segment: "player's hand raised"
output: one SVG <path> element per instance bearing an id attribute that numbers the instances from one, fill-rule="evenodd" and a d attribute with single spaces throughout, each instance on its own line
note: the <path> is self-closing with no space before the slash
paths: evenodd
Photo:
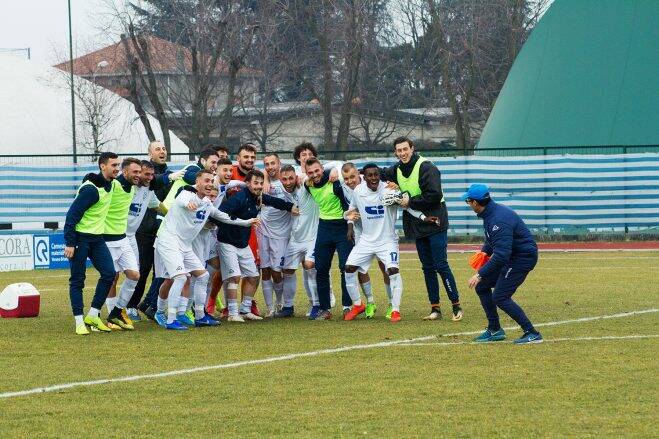
<path id="1" fill-rule="evenodd" d="M 333 168 L 330 172 L 328 180 L 333 183 L 339 179 L 339 174 L 338 169 L 334 168 Z"/>
<path id="2" fill-rule="evenodd" d="M 185 172 L 183 169 L 178 171 L 170 173 L 168 176 L 168 179 L 173 182 L 174 181 L 182 178 L 185 173 Z"/>

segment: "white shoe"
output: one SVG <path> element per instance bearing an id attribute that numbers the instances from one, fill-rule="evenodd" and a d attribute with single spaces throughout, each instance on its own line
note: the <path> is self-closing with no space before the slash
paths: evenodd
<path id="1" fill-rule="evenodd" d="M 273 318 L 275 314 L 275 311 L 273 309 L 269 309 L 267 315 L 266 313 L 265 318 Z"/>
<path id="2" fill-rule="evenodd" d="M 263 320 L 263 318 L 254 314 L 250 312 L 239 315 L 245 320 L 251 320 L 255 321 L 259 320 Z"/>
<path id="3" fill-rule="evenodd" d="M 430 312 L 430 314 L 422 318 L 424 320 L 437 320 L 442 319 L 442 315 L 441 312 L 433 310 L 433 311 Z"/>
<path id="4" fill-rule="evenodd" d="M 239 315 L 229 315 L 226 321 L 229 322 L 243 323 L 246 321 Z"/>

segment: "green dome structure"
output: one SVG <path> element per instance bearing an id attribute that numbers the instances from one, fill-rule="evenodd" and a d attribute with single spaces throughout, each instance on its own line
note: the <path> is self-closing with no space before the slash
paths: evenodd
<path id="1" fill-rule="evenodd" d="M 514 62 L 476 147 L 477 155 L 524 155 L 533 154 L 655 152 L 659 150 L 659 0 L 556 0 L 538 23 Z M 499 148 L 511 148 L 507 151 L 495 150 Z"/>

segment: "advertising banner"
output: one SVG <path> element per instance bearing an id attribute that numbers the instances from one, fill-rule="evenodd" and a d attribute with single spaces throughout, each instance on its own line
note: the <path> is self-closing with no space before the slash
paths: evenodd
<path id="1" fill-rule="evenodd" d="M 34 268 L 33 249 L 33 236 L 28 234 L 18 234 L 14 235 L 0 235 L 0 271 L 32 270 Z"/>

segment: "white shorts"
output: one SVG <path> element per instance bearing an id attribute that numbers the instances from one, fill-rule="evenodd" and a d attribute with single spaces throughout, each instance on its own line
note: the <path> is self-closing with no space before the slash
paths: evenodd
<path id="1" fill-rule="evenodd" d="M 202 229 L 192 242 L 192 249 L 195 254 L 202 263 L 205 263 L 210 258 L 210 254 L 212 241 L 213 236 L 211 231 Z"/>
<path id="2" fill-rule="evenodd" d="M 384 264 L 386 268 L 399 268 L 399 247 L 397 242 L 385 242 L 378 246 L 366 245 L 354 246 L 346 262 L 346 265 L 358 266 L 358 270 L 362 273 L 366 273 L 370 267 L 373 258 L 376 257 Z"/>
<path id="3" fill-rule="evenodd" d="M 260 261 L 260 268 L 270 268 L 277 271 L 281 269 L 288 243 L 288 238 L 274 238 L 258 233 L 257 237 Z"/>
<path id="4" fill-rule="evenodd" d="M 126 237 L 128 240 L 135 256 L 137 259 L 138 265 L 139 267 L 139 248 L 135 235 L 128 235 L 127 233 Z"/>
<path id="5" fill-rule="evenodd" d="M 358 244 L 360 240 L 362 231 L 361 226 L 362 225 L 358 225 L 353 227 L 354 237 L 354 246 L 358 245 Z"/>
<path id="6" fill-rule="evenodd" d="M 155 242 L 154 267 L 156 277 L 167 278 L 172 278 L 178 275 L 185 274 L 198 270 L 205 270 L 205 265 L 199 259 L 191 249 L 181 249 L 177 243 L 173 243 L 168 240 L 162 240 L 157 238 Z"/>
<path id="7" fill-rule="evenodd" d="M 116 272 L 122 272 L 126 270 L 139 271 L 139 266 L 135 252 L 128 238 L 124 238 L 116 241 L 108 241 L 106 244 L 113 260 L 114 268 Z"/>
<path id="8" fill-rule="evenodd" d="M 259 274 L 255 261 L 254 256 L 249 246 L 242 248 L 238 248 L 230 244 L 219 242 L 219 249 L 220 265 L 222 277 L 224 279 L 237 276 L 244 277 L 257 277 Z"/>
<path id="9" fill-rule="evenodd" d="M 282 269 L 297 269 L 300 263 L 304 261 L 315 262 L 314 250 L 315 246 L 315 240 L 313 240 L 304 242 L 290 241 L 286 249 L 283 260 Z"/>

